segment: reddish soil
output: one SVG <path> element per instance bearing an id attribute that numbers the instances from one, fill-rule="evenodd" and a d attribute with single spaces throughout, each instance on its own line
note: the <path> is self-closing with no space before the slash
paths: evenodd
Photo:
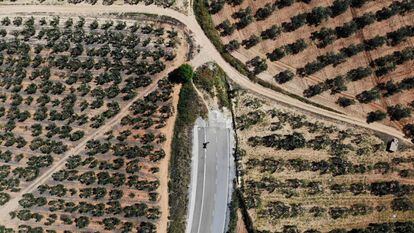
<path id="1" fill-rule="evenodd" d="M 267 71 L 259 77 L 267 80 L 295 94 L 302 95 L 304 90 L 310 86 L 341 74 L 345 73 L 353 68 L 369 66 L 369 62 L 379 57 L 413 46 L 414 38 L 409 38 L 395 47 L 383 46 L 371 52 L 362 52 L 348 59 L 343 63 L 335 67 L 329 66 L 314 74 L 303 78 L 297 76 L 291 81 L 282 85 L 277 84 L 272 77 L 281 71 L 289 69 L 294 71 L 315 60 L 317 56 L 323 55 L 329 52 L 338 52 L 341 48 L 360 43 L 365 39 L 370 39 L 378 35 L 383 36 L 387 33 L 398 29 L 402 27 L 414 24 L 414 14 L 410 13 L 404 16 L 396 15 L 387 20 L 371 24 L 350 37 L 343 39 L 339 39 L 325 48 L 319 49 L 310 38 L 311 33 L 319 30 L 323 27 L 334 28 L 352 20 L 355 16 L 360 16 L 367 12 L 374 12 L 393 3 L 389 0 L 370 1 L 360 8 L 351 8 L 335 18 L 331 18 L 316 27 L 306 25 L 292 32 L 283 33 L 274 40 L 263 40 L 258 44 L 250 49 L 246 49 L 242 47 L 232 54 L 244 63 L 256 56 L 265 58 L 266 54 L 277 48 L 293 42 L 301 38 L 307 42 L 308 48 L 296 55 L 289 55 L 276 62 L 267 61 L 269 67 Z M 379 83 L 384 83 L 390 80 L 397 82 L 413 75 L 414 60 L 398 66 L 396 70 L 383 77 L 379 78 L 374 75 L 355 82 L 347 83 L 348 90 L 339 94 L 331 95 L 328 91 L 312 98 L 313 101 L 349 114 L 364 118 L 368 112 L 379 110 L 386 111 L 386 107 L 400 103 L 406 105 L 414 101 L 414 90 L 407 91 L 366 104 L 356 104 L 344 109 L 335 103 L 338 98 L 342 96 L 354 99 L 357 94 L 374 87 Z M 259 35 L 263 31 L 273 25 L 280 25 L 284 22 L 289 22 L 291 17 L 296 15 L 300 12 L 308 12 L 313 8 L 319 6 L 329 6 L 334 0 L 313 1 L 309 4 L 301 3 L 295 3 L 291 6 L 276 10 L 271 16 L 262 21 L 254 21 L 242 30 L 236 30 L 231 36 L 221 37 L 224 44 L 234 39 L 240 42 L 252 35 Z M 232 23 L 237 22 L 230 16 L 234 13 L 249 6 L 253 9 L 253 16 L 257 9 L 272 1 L 260 1 L 246 0 L 239 6 L 234 7 L 226 4 L 222 10 L 212 17 L 216 25 L 228 18 Z M 400 122 L 391 122 L 385 119 L 383 123 L 400 129 L 406 122 L 412 122 L 414 117 Z"/>

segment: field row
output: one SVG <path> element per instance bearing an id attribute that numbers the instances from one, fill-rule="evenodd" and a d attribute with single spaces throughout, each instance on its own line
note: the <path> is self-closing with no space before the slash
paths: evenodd
<path id="1" fill-rule="evenodd" d="M 378 121 L 405 131 L 410 137 L 412 116 L 410 104 L 414 101 L 410 81 L 410 72 L 413 61 L 412 41 L 413 31 L 412 13 L 413 7 L 411 1 L 370 1 L 329 0 L 323 1 L 266 1 L 253 3 L 246 1 L 213 1 L 210 5 L 210 12 L 225 49 L 246 65 L 250 72 L 264 81 L 297 95 L 310 98 L 317 103 L 345 113 L 367 118 L 367 122 Z M 389 90 L 396 88 L 392 95 L 380 94 L 387 84 Z M 404 112 L 400 117 L 392 117 L 395 108 Z M 395 87 L 398 83 L 404 83 L 403 87 Z M 372 114 L 382 115 L 372 118 Z"/>
<path id="2" fill-rule="evenodd" d="M 386 143 L 381 138 L 359 129 L 326 121 L 274 103 L 267 100 L 258 99 L 253 95 L 246 92 L 237 94 L 236 121 L 240 143 L 242 186 L 243 197 L 254 227 L 259 232 L 278 231 L 291 232 L 344 232 L 351 229 L 364 228 L 389 221 L 390 217 L 402 222 L 411 218 L 414 205 L 412 200 L 414 189 L 411 180 L 414 174 L 412 149 L 392 154 L 386 152 Z"/>

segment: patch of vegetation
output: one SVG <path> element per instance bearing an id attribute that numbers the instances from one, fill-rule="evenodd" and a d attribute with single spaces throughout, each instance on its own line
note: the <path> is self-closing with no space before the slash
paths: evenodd
<path id="1" fill-rule="evenodd" d="M 327 232 L 332 233 L 353 232 L 355 231 L 337 231 L 338 224 L 352 219 L 364 223 L 361 228 L 368 227 L 363 232 L 376 232 L 367 226 L 381 226 L 376 217 L 380 212 L 397 214 L 395 221 L 407 221 L 414 207 L 412 201 L 414 186 L 404 181 L 413 176 L 412 161 L 412 150 L 402 150 L 391 159 L 385 149 L 386 145 L 382 139 L 367 131 L 354 128 L 347 129 L 336 123 L 322 121 L 314 117 L 301 114 L 270 101 L 262 100 L 260 106 L 249 104 L 261 100 L 257 96 L 247 93 L 238 93 L 235 98 L 238 104 L 235 111 L 237 115 L 236 122 L 240 143 L 240 149 L 247 152 L 238 158 L 241 162 L 240 171 L 242 181 L 240 190 L 243 195 L 241 204 L 245 203 L 247 212 L 251 218 L 254 226 L 252 232 Z M 377 120 L 386 117 L 386 112 L 373 112 L 370 120 Z M 256 115 L 258 111 L 264 113 L 261 118 Z M 374 177 L 374 180 L 368 180 L 364 177 Z M 250 127 L 243 128 L 247 121 Z M 284 222 L 293 222 L 288 227 Z M 375 203 L 370 202 L 375 196 Z M 391 176 L 396 178 L 390 181 Z M 313 228 L 308 228 L 311 223 Z M 390 206 L 390 195 L 392 201 Z"/>
<path id="2" fill-rule="evenodd" d="M 227 51 L 221 41 L 220 36 L 215 27 L 213 21 L 209 12 L 209 8 L 205 0 L 194 0 L 193 3 L 194 14 L 196 17 L 197 21 L 210 40 L 225 60 L 229 63 L 235 68 L 242 74 L 246 76 L 250 73 L 246 67 L 242 62 L 235 58 L 229 53 Z"/>
<path id="3" fill-rule="evenodd" d="M 414 124 L 408 124 L 404 126 L 403 131 L 406 136 L 412 139 L 412 142 L 414 142 Z"/>
<path id="4" fill-rule="evenodd" d="M 238 220 L 238 216 L 237 212 L 240 207 L 239 198 L 239 191 L 237 188 L 233 190 L 231 201 L 229 208 L 230 216 L 227 233 L 236 233 L 237 222 Z"/>
<path id="5" fill-rule="evenodd" d="M 168 233 L 180 233 L 185 232 L 186 224 L 186 218 L 188 206 L 188 190 L 190 182 L 191 166 L 191 152 L 192 132 L 195 121 L 200 116 L 205 117 L 207 113 L 207 109 L 199 98 L 195 89 L 191 81 L 183 84 L 180 92 L 179 99 L 177 116 L 174 129 L 174 134 L 171 147 L 172 151 L 169 167 L 170 180 L 169 183 L 169 189 L 170 223 L 168 229 Z"/>
<path id="6" fill-rule="evenodd" d="M 396 121 L 398 121 L 404 118 L 407 118 L 411 116 L 411 109 L 409 108 L 407 108 L 400 104 L 398 104 L 394 106 L 388 106 L 387 108 L 387 112 L 391 119 L 391 120 Z"/>
<path id="7" fill-rule="evenodd" d="M 192 81 L 194 74 L 193 68 L 188 64 L 184 64 L 182 65 L 173 71 L 169 73 L 168 77 L 171 82 L 176 83 L 188 83 Z"/>
<path id="8" fill-rule="evenodd" d="M 217 64 L 213 63 L 214 64 L 208 64 L 204 65 L 196 70 L 196 73 L 194 77 L 194 83 L 197 87 L 202 89 L 209 93 L 211 97 L 215 97 L 218 99 L 218 103 L 220 107 L 225 107 L 229 109 L 231 108 L 231 103 L 228 95 L 228 91 L 229 87 L 227 81 L 227 76 L 225 73 Z"/>
<path id="9" fill-rule="evenodd" d="M 249 128 L 263 121 L 265 114 L 263 111 L 257 110 L 256 111 L 248 112 L 250 113 L 239 115 L 241 116 L 236 117 L 237 123 L 237 128 L 240 130 L 244 130 Z"/>
<path id="10" fill-rule="evenodd" d="M 289 70 L 285 70 L 281 72 L 274 76 L 275 80 L 280 84 L 286 83 L 287 82 L 293 79 L 294 75 L 295 74 L 291 71 Z"/>
<path id="11" fill-rule="evenodd" d="M 376 121 L 380 121 L 386 118 L 387 114 L 386 113 L 381 111 L 382 110 L 378 110 L 370 112 L 369 111 L 367 118 L 367 123 L 371 123 Z"/>

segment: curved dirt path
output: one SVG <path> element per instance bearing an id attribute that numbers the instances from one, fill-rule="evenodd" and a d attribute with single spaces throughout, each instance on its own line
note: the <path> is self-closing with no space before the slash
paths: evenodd
<path id="1" fill-rule="evenodd" d="M 340 114 L 329 111 L 307 104 L 295 99 L 276 92 L 252 82 L 246 77 L 241 74 L 223 59 L 220 54 L 204 33 L 191 11 L 188 16 L 171 9 L 167 9 L 151 5 L 150 6 L 140 5 L 127 5 L 97 6 L 80 4 L 78 5 L 64 5 L 60 6 L 50 5 L 32 5 L 0 6 L 0 16 L 5 15 L 10 16 L 21 13 L 29 15 L 32 13 L 67 14 L 73 16 L 96 16 L 107 13 L 143 13 L 168 16 L 173 18 L 183 23 L 192 33 L 198 45 L 201 45 L 201 51 L 191 62 L 193 66 L 199 66 L 208 61 L 214 61 L 224 70 L 230 79 L 242 87 L 265 97 L 329 118 L 390 135 L 408 142 L 410 141 L 404 137 L 403 133 L 393 128 L 377 123 L 367 124 L 364 119 Z M 55 171 L 63 166 L 66 160 L 69 156 L 82 150 L 87 140 L 101 135 L 114 125 L 128 112 L 128 108 L 133 101 L 131 101 L 119 114 L 109 121 L 103 126 L 83 140 L 78 146 L 67 152 L 65 156 L 58 162 L 51 167 L 41 176 L 30 185 L 22 190 L 19 195 L 0 208 L 0 224 L 10 223 L 10 216 L 7 214 L 18 207 L 18 202 L 24 193 L 32 192 L 40 185 L 50 178 Z M 156 83 L 154 83 L 133 100 L 141 98 L 152 91 L 156 89 Z"/>
<path id="2" fill-rule="evenodd" d="M 152 5 L 148 6 L 142 5 L 101 6 L 85 5 L 67 5 L 61 6 L 39 5 L 23 5 L 21 6 L 2 6 L 0 9 L 0 14 L 29 13 L 50 13 L 57 14 L 61 13 L 68 14 L 72 14 L 76 16 L 101 14 L 108 13 L 123 13 L 130 12 L 169 16 L 183 23 L 192 33 L 197 44 L 201 46 L 201 52 L 191 61 L 192 65 L 196 67 L 208 61 L 214 61 L 224 70 L 230 79 L 242 87 L 250 90 L 258 94 L 277 101 L 320 115 L 336 120 L 340 121 L 390 135 L 398 138 L 409 143 L 409 140 L 404 137 L 403 133 L 394 128 L 377 123 L 366 124 L 365 119 L 336 113 L 313 106 L 302 102 L 298 100 L 274 91 L 252 82 L 246 77 L 240 73 L 223 59 L 215 47 L 207 37 L 197 22 L 192 12 L 188 16 L 168 8 L 163 8 Z"/>

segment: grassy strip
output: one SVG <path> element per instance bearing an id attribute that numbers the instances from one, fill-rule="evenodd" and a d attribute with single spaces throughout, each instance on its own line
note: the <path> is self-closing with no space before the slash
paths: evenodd
<path id="1" fill-rule="evenodd" d="M 236 192 L 237 195 L 239 200 L 239 204 L 245 226 L 248 233 L 256 233 L 256 231 L 254 228 L 252 219 L 248 212 L 248 209 L 245 203 L 242 192 L 240 189 L 237 189 Z"/>
<path id="2" fill-rule="evenodd" d="M 247 211 L 242 194 L 242 192 L 239 188 L 235 188 L 233 191 L 232 196 L 232 201 L 230 204 L 230 218 L 227 233 L 236 233 L 237 227 L 238 216 L 237 212 L 240 208 L 242 214 L 242 218 L 246 228 L 247 232 L 251 233 L 255 233 L 256 231 L 254 230 L 253 223 Z"/>
<path id="3" fill-rule="evenodd" d="M 174 133 L 172 141 L 172 152 L 169 167 L 169 172 L 170 178 L 168 186 L 169 186 L 169 203 L 170 211 L 168 231 L 170 233 L 180 233 L 185 232 L 186 226 L 186 219 L 188 206 L 188 191 L 191 178 L 192 134 L 193 127 L 196 120 L 199 116 L 205 117 L 207 113 L 207 110 L 200 99 L 192 83 L 191 82 L 183 84 L 179 95 L 178 110 L 174 128 Z"/>
<path id="4" fill-rule="evenodd" d="M 268 82 L 260 79 L 258 79 L 258 83 L 264 87 L 269 88 L 277 92 L 284 94 L 288 96 L 296 99 L 300 101 L 314 106 L 319 108 L 333 112 L 340 114 L 344 114 L 343 113 L 331 108 L 314 102 L 307 99 L 303 97 L 284 90 L 283 89 Z"/>
<path id="5" fill-rule="evenodd" d="M 215 28 L 213 21 L 209 12 L 208 7 L 205 0 L 194 0 L 193 3 L 194 13 L 199 24 L 207 36 L 217 49 L 225 60 L 229 63 L 235 68 L 243 75 L 248 76 L 250 72 L 247 68 L 242 62 L 235 58 L 229 53 L 225 50 L 220 38 L 220 36 Z"/>
<path id="6" fill-rule="evenodd" d="M 239 201 L 238 194 L 237 196 L 238 189 L 236 188 L 233 190 L 231 202 L 229 207 L 230 215 L 229 223 L 227 233 L 236 233 L 237 224 L 238 218 L 237 212 L 240 206 Z"/>
<path id="7" fill-rule="evenodd" d="M 223 70 L 217 64 L 213 63 L 203 65 L 196 70 L 195 75 L 193 79 L 195 85 L 199 88 L 204 90 L 209 93 L 212 98 L 215 97 L 218 99 L 218 103 L 220 107 L 225 107 L 230 110 L 231 106 L 231 102 L 228 95 L 228 91 L 229 87 L 227 81 L 227 76 Z"/>
<path id="8" fill-rule="evenodd" d="M 342 113 L 336 110 L 322 105 L 309 100 L 303 97 L 289 92 L 284 90 L 277 86 L 265 81 L 258 78 L 250 72 L 244 63 L 234 57 L 224 49 L 224 46 L 221 41 L 220 36 L 215 27 L 207 6 L 205 0 L 194 0 L 193 5 L 196 18 L 199 24 L 207 36 L 214 45 L 226 62 L 230 63 L 232 66 L 242 74 L 248 77 L 251 81 L 256 82 L 264 87 L 269 88 L 275 91 L 289 96 L 305 103 L 330 111 L 337 113 L 342 114 Z"/>

